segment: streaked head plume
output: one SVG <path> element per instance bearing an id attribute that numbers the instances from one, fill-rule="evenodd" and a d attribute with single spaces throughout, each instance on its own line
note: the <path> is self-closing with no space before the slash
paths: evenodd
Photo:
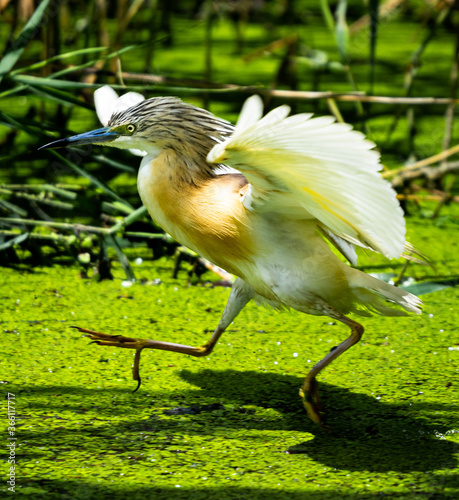
<path id="1" fill-rule="evenodd" d="M 151 154 L 159 155 L 164 149 L 173 149 L 178 155 L 191 159 L 206 160 L 207 155 L 214 145 L 228 137 L 232 132 L 234 128 L 231 124 L 215 116 L 209 112 L 186 103 L 175 97 L 158 97 L 145 100 L 125 110 L 115 112 L 109 120 L 108 127 L 112 130 L 121 132 L 119 139 L 113 141 L 110 145 L 123 148 L 136 148 L 144 150 Z"/>

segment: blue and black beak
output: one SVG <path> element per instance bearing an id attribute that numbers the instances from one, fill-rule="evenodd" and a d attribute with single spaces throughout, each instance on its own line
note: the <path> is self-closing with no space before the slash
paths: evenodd
<path id="1" fill-rule="evenodd" d="M 107 127 L 99 129 L 55 141 L 52 142 L 40 147 L 39 150 L 61 148 L 69 146 L 75 146 L 89 144 L 99 144 L 112 141 L 121 135 L 116 132 L 112 131 L 110 127 Z"/>

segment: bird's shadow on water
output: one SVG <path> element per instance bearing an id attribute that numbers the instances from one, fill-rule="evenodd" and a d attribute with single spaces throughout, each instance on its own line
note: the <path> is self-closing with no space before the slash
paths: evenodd
<path id="1" fill-rule="evenodd" d="M 357 394 L 329 384 L 320 383 L 321 395 L 327 414 L 328 431 L 311 422 L 302 407 L 298 394 L 303 378 L 294 376 L 260 372 L 227 370 L 223 371 L 205 370 L 194 372 L 183 370 L 179 375 L 189 383 L 200 387 L 205 396 L 217 398 L 224 404 L 243 405 L 254 405 L 274 409 L 283 415 L 281 419 L 268 422 L 254 422 L 254 427 L 262 429 L 295 430 L 314 434 L 314 438 L 290 447 L 286 452 L 293 454 L 305 454 L 318 462 L 330 467 L 352 471 L 363 470 L 379 472 L 390 471 L 407 472 L 457 468 L 457 460 L 454 455 L 459 452 L 459 445 L 445 439 L 445 434 L 453 429 L 441 423 L 435 417 L 436 412 L 442 414 L 443 421 L 452 421 L 453 417 L 448 418 L 448 412 L 453 412 L 453 406 L 409 400 L 405 403 L 386 403 L 363 394 Z"/>
<path id="2" fill-rule="evenodd" d="M 49 415 L 45 418 L 61 418 L 62 412 L 81 414 L 87 420 L 80 430 L 62 427 L 59 431 L 62 440 L 89 436 L 97 438 L 106 451 L 115 450 L 119 443 L 112 440 L 112 435 L 129 436 L 135 433 L 158 435 L 161 431 L 178 438 L 181 433 L 191 435 L 196 432 L 202 435 L 203 427 L 193 425 L 205 419 L 205 432 L 210 435 L 221 434 L 222 427 L 235 430 L 242 437 L 245 430 L 250 430 L 250 436 L 256 440 L 256 430 L 272 432 L 274 447 L 276 431 L 295 431 L 309 434 L 304 442 L 293 444 L 284 451 L 293 455 L 302 455 L 326 466 L 351 471 L 396 472 L 427 471 L 456 468 L 459 445 L 445 439 L 445 434 L 453 429 L 440 422 L 453 422 L 453 406 L 407 400 L 403 403 L 388 403 L 329 384 L 321 383 L 320 387 L 331 430 L 327 431 L 310 421 L 297 395 L 304 378 L 295 376 L 247 371 L 206 369 L 198 371 L 181 370 L 178 375 L 197 388 L 182 394 L 180 390 L 157 394 L 147 385 L 154 385 L 153 379 L 145 383 L 143 391 L 132 395 L 129 390 L 51 386 L 29 386 L 20 397 L 39 396 L 44 400 L 31 402 L 30 410 Z M 44 428 L 29 431 L 21 428 L 22 439 L 31 443 L 49 439 Z M 110 438 L 100 433 L 100 428 L 93 420 L 110 422 Z M 151 419 L 138 418 L 136 408 L 143 409 L 152 408 Z M 209 401 L 219 400 L 218 417 L 210 413 L 216 408 L 205 403 Z M 277 411 L 266 416 L 263 407 Z M 178 399 L 183 406 L 176 408 Z M 450 475 L 448 481 L 457 480 Z M 163 407 L 158 411 L 157 402 Z"/>
<path id="3" fill-rule="evenodd" d="M 179 390 L 157 393 L 149 387 L 134 395 L 128 390 L 64 386 L 30 386 L 18 395 L 24 399 L 31 395 L 29 409 L 49 418 L 59 418 L 59 430 L 50 433 L 44 425 L 33 429 L 19 428 L 22 441 L 35 445 L 67 450 L 72 446 L 85 446 L 89 439 L 97 448 L 99 454 L 125 452 L 127 446 L 135 453 L 159 448 L 165 454 L 172 441 L 179 447 L 184 433 L 192 439 L 193 433 L 222 436 L 222 427 L 228 429 L 227 436 L 237 433 L 252 450 L 259 437 L 266 444 L 266 430 L 271 432 L 273 450 L 279 447 L 275 432 L 291 431 L 293 444 L 282 451 L 293 455 L 290 460 L 310 460 L 339 470 L 381 473 L 394 471 L 400 473 L 427 472 L 435 487 L 442 491 L 448 488 L 457 491 L 459 477 L 451 472 L 457 468 L 458 445 L 442 438 L 449 429 L 434 416 L 439 411 L 444 422 L 453 422 L 453 408 L 419 402 L 390 404 L 328 384 L 320 384 L 321 393 L 329 415 L 330 432 L 325 431 L 309 420 L 299 401 L 298 392 L 303 377 L 249 371 L 223 370 L 203 370 L 195 372 L 183 370 L 178 375 L 197 388 L 184 393 Z M 48 479 L 40 473 L 21 479 L 25 487 L 38 487 L 43 494 L 34 494 L 34 498 L 62 498 L 87 499 L 103 500 L 129 497 L 133 500 L 151 498 L 162 500 L 196 498 L 227 500 L 279 498 L 279 490 L 262 487 L 185 487 L 178 491 L 174 488 L 130 485 L 124 488 L 106 483 L 99 485 L 89 480 L 65 478 Z M 355 498 L 354 493 L 319 491 L 312 484 L 310 491 L 290 491 L 280 498 L 322 500 Z M 197 408 L 197 413 L 171 413 L 178 400 L 187 408 Z M 66 420 L 71 413 L 78 413 L 83 425 L 66 427 Z M 380 492 L 359 493 L 359 498 L 370 500 L 382 497 Z M 218 415 L 213 414 L 211 406 L 206 402 L 220 400 Z M 264 408 L 275 410 L 274 418 L 265 418 Z M 25 451 L 23 457 L 32 460 L 37 452 Z M 110 428 L 110 432 L 101 432 L 100 421 L 106 421 L 105 429 Z M 147 441 L 132 439 L 135 435 L 153 438 Z M 408 492 L 389 498 L 412 498 Z M 152 408 L 151 417 L 145 420 L 145 408 Z M 302 443 L 295 439 L 295 432 L 306 438 Z M 429 494 L 426 498 L 448 498 Z M 205 418 L 205 426 L 197 425 Z M 137 408 L 143 410 L 138 418 Z"/>

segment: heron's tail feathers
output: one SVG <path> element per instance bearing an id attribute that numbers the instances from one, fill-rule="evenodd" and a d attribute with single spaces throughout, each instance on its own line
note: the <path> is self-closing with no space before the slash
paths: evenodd
<path id="1" fill-rule="evenodd" d="M 407 312 L 421 314 L 422 301 L 416 296 L 402 289 L 396 287 L 357 270 L 356 271 L 349 283 L 358 302 L 371 312 L 387 316 L 405 316 Z M 352 311 L 361 315 L 368 315 L 367 311 L 363 311 L 356 308 Z M 404 311 L 400 310 L 396 306 L 402 307 Z"/>

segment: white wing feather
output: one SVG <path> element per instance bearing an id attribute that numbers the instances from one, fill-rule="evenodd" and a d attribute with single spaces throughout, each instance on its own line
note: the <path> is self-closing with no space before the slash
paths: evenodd
<path id="1" fill-rule="evenodd" d="M 261 119 L 263 112 L 263 102 L 258 95 L 253 95 L 245 101 L 241 110 L 235 130 L 235 134 L 239 134 L 254 124 Z"/>
<path id="2" fill-rule="evenodd" d="M 113 113 L 120 111 L 123 111 L 146 99 L 143 95 L 135 92 L 129 92 L 119 97 L 115 90 L 106 85 L 95 90 L 94 95 L 94 102 L 97 115 L 102 125 L 107 126 Z M 135 149 L 130 149 L 131 153 L 137 156 L 145 156 L 147 152 Z"/>
<path id="3" fill-rule="evenodd" d="M 106 127 L 113 112 L 114 104 L 119 97 L 115 90 L 108 86 L 104 86 L 95 90 L 94 95 L 94 101 L 96 113 L 100 122 Z"/>
<path id="4" fill-rule="evenodd" d="M 316 218 L 324 228 L 351 243 L 377 251 L 390 258 L 401 256 L 405 242 L 405 227 L 403 212 L 389 183 L 380 176 L 381 165 L 379 152 L 372 150 L 375 145 L 348 124 L 336 123 L 333 117 L 311 118 L 312 114 L 301 114 L 288 117 L 289 110 L 288 106 L 280 106 L 256 122 L 244 121 L 248 126 L 238 129 L 230 138 L 214 147 L 208 155 L 208 161 L 227 164 L 243 173 L 252 186 L 243 201 L 246 208 L 262 212 L 277 212 L 293 218 Z"/>
<path id="5" fill-rule="evenodd" d="M 116 112 L 123 111 L 135 105 L 144 100 L 146 100 L 144 96 L 138 93 L 134 92 L 129 92 L 124 94 L 115 101 L 112 113 Z"/>
<path id="6" fill-rule="evenodd" d="M 106 85 L 97 89 L 94 93 L 94 102 L 97 115 L 101 123 L 105 126 L 107 126 L 113 113 L 125 110 L 146 99 L 143 95 L 135 92 L 129 92 L 119 97 L 115 90 Z"/>

